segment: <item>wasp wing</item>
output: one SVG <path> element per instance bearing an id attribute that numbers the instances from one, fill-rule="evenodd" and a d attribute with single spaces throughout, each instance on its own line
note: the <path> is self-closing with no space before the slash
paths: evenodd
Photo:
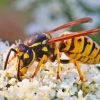
<path id="1" fill-rule="evenodd" d="M 93 19 L 89 17 L 85 17 L 85 18 L 78 19 L 64 24 L 56 28 L 51 30 L 48 32 L 45 33 L 47 34 L 51 34 L 62 29 L 74 26 L 80 24 L 88 22 L 92 20 Z"/>
<path id="2" fill-rule="evenodd" d="M 71 32 L 72 34 L 65 35 L 60 37 L 58 37 L 51 39 L 48 40 L 48 44 L 50 44 L 60 41 L 67 39 L 68 39 L 72 38 L 86 35 L 91 34 L 98 32 L 100 32 L 100 28 L 96 28 L 96 29 L 87 30 L 78 32 Z M 70 33 L 70 32 L 69 31 L 69 33 Z"/>

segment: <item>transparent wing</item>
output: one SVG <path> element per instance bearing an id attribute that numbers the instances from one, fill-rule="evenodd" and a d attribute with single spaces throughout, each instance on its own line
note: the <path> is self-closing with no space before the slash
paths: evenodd
<path id="1" fill-rule="evenodd" d="M 91 34 L 98 32 L 100 32 L 100 28 L 96 28 L 96 29 L 87 30 L 78 32 L 71 32 L 71 34 L 66 35 L 59 37 L 58 37 L 51 39 L 48 40 L 48 44 L 50 44 L 60 41 L 67 39 L 68 39 L 72 38 L 86 35 Z"/>
<path id="2" fill-rule="evenodd" d="M 47 32 L 45 33 L 47 34 L 51 34 L 62 29 L 74 26 L 80 24 L 88 22 L 92 20 L 93 19 L 89 17 L 85 17 L 85 18 L 78 19 L 64 24 L 58 27 Z"/>

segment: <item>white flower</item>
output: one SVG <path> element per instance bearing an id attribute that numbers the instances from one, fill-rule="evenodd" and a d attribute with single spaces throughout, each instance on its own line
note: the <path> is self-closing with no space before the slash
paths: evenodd
<path id="1" fill-rule="evenodd" d="M 11 78 L 11 81 L 10 79 L 8 83 L 12 85 L 16 85 L 15 84 L 17 80 L 15 78 Z"/>
<path id="2" fill-rule="evenodd" d="M 3 97 L 7 98 L 9 100 L 49 100 L 53 99 L 58 100 L 60 99 L 65 100 L 84 100 L 88 99 L 93 100 L 99 100 L 100 98 L 100 74 L 99 72 L 94 65 L 90 66 L 90 68 L 86 65 L 82 65 L 82 71 L 84 71 L 87 78 L 87 80 L 85 83 L 87 93 L 83 98 L 83 90 L 81 90 L 81 86 L 82 82 L 79 80 L 79 76 L 77 72 L 77 71 L 73 65 L 74 64 L 67 64 L 67 67 L 68 69 L 66 69 L 66 65 L 61 64 L 62 70 L 60 74 L 61 78 L 61 80 L 57 80 L 56 77 L 56 73 L 57 63 L 51 63 L 49 62 L 47 63 L 45 68 L 41 68 L 41 69 L 37 75 L 33 79 L 29 76 L 27 80 L 27 73 L 23 78 L 23 80 L 19 82 L 15 76 L 17 75 L 16 67 L 14 65 L 15 61 L 13 60 L 11 64 L 7 66 L 10 68 L 5 71 L 4 70 L 0 70 L 0 99 Z M 34 65 L 33 63 L 33 68 L 36 67 L 37 63 L 35 63 Z M 31 71 L 33 74 L 33 70 L 30 70 L 29 69 L 29 74 L 32 75 L 30 72 Z M 0 60 L 0 63 L 3 63 L 4 60 Z M 2 51 L 2 55 L 5 55 L 4 51 L 3 53 Z M 10 48 L 9 46 L 5 48 Z M 70 67 L 70 70 L 67 70 L 69 69 Z M 45 70 L 46 69 L 48 70 Z"/>
<path id="3" fill-rule="evenodd" d="M 56 92 L 56 91 L 52 89 L 50 92 L 51 93 L 49 93 L 51 98 L 55 96 Z"/>
<path id="4" fill-rule="evenodd" d="M 79 98 L 83 97 L 83 93 L 82 90 L 79 90 L 78 95 Z"/>

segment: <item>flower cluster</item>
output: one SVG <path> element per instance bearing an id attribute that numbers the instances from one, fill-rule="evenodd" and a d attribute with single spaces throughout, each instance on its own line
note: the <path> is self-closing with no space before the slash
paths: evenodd
<path id="1" fill-rule="evenodd" d="M 68 64 L 66 65 L 60 64 L 61 69 L 60 74 L 60 80 L 57 80 L 56 77 L 56 72 L 57 64 L 56 62 L 52 63 L 53 62 L 47 62 L 45 66 L 41 66 L 41 69 L 33 80 L 31 77 L 32 73 L 33 73 L 35 68 L 37 64 L 37 62 L 32 65 L 29 69 L 26 75 L 24 75 L 23 79 L 21 82 L 17 80 L 16 75 L 16 68 L 14 64 L 15 60 L 13 60 L 8 66 L 8 68 L 5 72 L 1 67 L 0 74 L 0 100 L 4 99 L 7 100 L 100 100 L 100 73 L 96 66 L 92 65 L 80 65 L 80 66 L 86 77 L 86 81 L 84 84 L 85 91 L 83 88 L 83 85 L 79 78 L 79 76 L 73 64 Z M 0 56 L 0 66 L 2 67 L 3 65 L 8 51 L 6 50 L 10 48 L 9 46 L 2 42 L 0 42 L 0 51 L 1 49 Z M 3 49 L 4 47 L 6 49 Z M 3 50 L 3 53 L 2 51 Z"/>

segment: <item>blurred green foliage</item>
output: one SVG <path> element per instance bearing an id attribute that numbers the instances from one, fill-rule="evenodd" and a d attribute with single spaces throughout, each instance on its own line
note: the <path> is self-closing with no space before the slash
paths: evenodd
<path id="1" fill-rule="evenodd" d="M 0 0 L 0 7 L 1 7 L 5 6 L 9 4 L 9 0 Z"/>

